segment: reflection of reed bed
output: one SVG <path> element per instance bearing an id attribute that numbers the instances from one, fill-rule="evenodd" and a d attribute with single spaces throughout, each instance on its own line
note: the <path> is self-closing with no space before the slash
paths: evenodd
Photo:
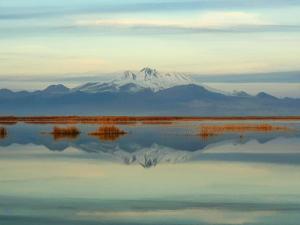
<path id="1" fill-rule="evenodd" d="M 218 135 L 214 133 L 202 132 L 201 130 L 200 134 L 200 138 L 201 136 L 202 140 L 206 140 L 205 141 L 210 139 L 211 138 L 215 136 L 216 136 Z"/>
<path id="2" fill-rule="evenodd" d="M 0 124 L 7 125 L 12 125 L 17 124 L 18 120 L 16 117 L 11 116 L 7 116 L 5 117 L 0 117 Z"/>
<path id="3" fill-rule="evenodd" d="M 48 124 L 63 125 L 71 125 L 78 124 L 77 122 L 65 121 L 27 121 L 23 123 L 30 124 Z"/>
<path id="4" fill-rule="evenodd" d="M 142 124 L 147 125 L 172 125 L 173 123 L 173 121 L 143 121 Z"/>
<path id="5" fill-rule="evenodd" d="M 275 126 L 268 124 L 226 124 L 224 125 L 203 125 L 202 124 L 200 133 L 201 137 L 206 138 L 212 137 L 213 136 L 222 134 L 227 133 L 237 133 L 258 132 L 282 132 L 291 130 L 287 127 L 281 126 Z"/>
<path id="6" fill-rule="evenodd" d="M 7 129 L 3 127 L 0 127 L 0 139 L 4 139 L 7 135 Z"/>
<path id="7" fill-rule="evenodd" d="M 59 127 L 55 126 L 53 129 L 53 131 L 51 133 L 53 136 L 55 140 L 62 139 L 76 139 L 80 133 L 79 129 L 78 128 L 73 126 L 69 127 Z"/>
<path id="8" fill-rule="evenodd" d="M 122 136 L 127 134 L 128 133 L 119 128 L 115 126 L 103 126 L 101 127 L 100 127 L 94 132 L 89 133 L 89 135 L 98 137 L 100 140 L 109 141 L 114 141 L 121 137 Z"/>
<path id="9" fill-rule="evenodd" d="M 5 121 L 7 122 L 3 121 L 0 121 L 0 125 L 14 125 L 18 123 L 15 121 Z"/>
<path id="10" fill-rule="evenodd" d="M 103 125 L 136 125 L 137 123 L 137 121 L 101 121 L 100 123 Z"/>

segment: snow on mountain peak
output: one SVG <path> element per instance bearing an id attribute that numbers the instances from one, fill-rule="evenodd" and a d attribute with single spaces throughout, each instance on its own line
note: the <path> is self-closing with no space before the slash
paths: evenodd
<path id="1" fill-rule="evenodd" d="M 144 68 L 139 72 L 144 73 L 144 79 L 146 80 L 150 80 L 153 78 L 151 77 L 156 77 L 156 78 L 158 77 L 158 73 L 156 69 L 153 69 L 146 67 Z"/>
<path id="2" fill-rule="evenodd" d="M 180 85 L 184 85 L 193 83 L 193 82 L 187 75 L 180 73 L 161 73 L 154 69 L 147 67 L 146 67 L 136 72 L 129 71 L 125 71 L 124 74 L 124 78 L 120 80 L 118 80 L 114 81 L 121 84 L 132 83 L 138 85 L 136 86 L 141 86 L 141 87 L 150 89 L 153 91 L 157 91 L 176 86 Z"/>
<path id="3" fill-rule="evenodd" d="M 193 83 L 190 78 L 188 78 L 185 74 L 175 73 L 161 73 L 156 70 L 157 69 L 152 69 L 147 67 L 137 72 L 131 72 L 135 84 L 152 90 L 153 91 L 157 91 L 176 86 L 180 85 L 184 85 Z"/>
<path id="4" fill-rule="evenodd" d="M 131 88 L 127 90 L 130 92 L 136 92 L 140 91 L 144 89 L 149 89 L 155 92 L 165 89 L 180 85 L 185 85 L 189 84 L 194 83 L 188 76 L 182 73 L 161 73 L 154 69 L 146 67 L 138 71 L 125 71 L 123 76 L 110 80 L 112 81 L 93 83 L 89 84 L 85 84 L 79 87 L 75 88 L 75 90 L 80 90 L 80 91 L 96 93 L 97 92 L 114 92 L 120 90 L 124 90 L 124 86 L 128 87 L 129 83 Z"/>

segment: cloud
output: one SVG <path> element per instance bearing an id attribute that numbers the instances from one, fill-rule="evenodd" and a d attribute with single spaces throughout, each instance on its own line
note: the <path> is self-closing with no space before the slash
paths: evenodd
<path id="1" fill-rule="evenodd" d="M 40 18 L 69 16 L 70 15 L 96 14 L 100 13 L 105 14 L 132 13 L 151 12 L 165 12 L 188 11 L 224 10 L 239 10 L 263 8 L 289 7 L 300 6 L 300 0 L 254 0 L 250 1 L 236 0 L 206 0 L 168 1 L 154 1 L 134 2 L 126 3 L 125 1 L 121 3 L 115 4 L 104 2 L 98 2 L 76 1 L 81 4 L 70 4 L 70 1 L 62 0 L 59 6 L 55 2 L 49 5 L 44 3 L 36 3 L 35 6 L 29 6 L 23 3 L 18 3 L 18 7 L 5 7 L 5 2 L 0 9 L 0 19 L 5 20 L 9 19 L 11 20 Z"/>
<path id="2" fill-rule="evenodd" d="M 208 13 L 204 13 L 202 16 L 195 20 L 180 21 L 176 20 L 169 20 L 147 19 L 107 19 L 87 20 L 83 20 L 75 22 L 76 25 L 79 26 L 96 27 L 98 26 L 115 27 L 164 27 L 188 29 L 215 28 L 226 28 L 240 26 L 270 25 L 274 25 L 272 23 L 264 21 L 256 14 L 247 13 L 243 12 L 210 12 Z"/>
<path id="3" fill-rule="evenodd" d="M 63 36 L 76 35 L 98 34 L 105 35 L 173 35 L 188 34 L 211 33 L 254 33 L 277 32 L 300 32 L 300 25 L 296 24 L 283 24 L 275 23 L 262 19 L 259 15 L 250 13 L 240 12 L 213 12 L 209 13 L 205 13 L 195 19 L 176 20 L 166 19 L 143 19 L 135 18 L 95 19 L 79 20 L 61 24 L 48 24 L 26 25 L 14 27 L 4 27 L 0 28 L 0 38 L 21 38 L 34 36 L 57 35 L 65 35 Z"/>
<path id="4" fill-rule="evenodd" d="M 230 74 L 214 75 L 215 76 L 207 75 L 194 75 L 193 78 L 199 82 L 222 83 L 300 83 L 300 71 L 292 71 L 288 72 L 284 71 L 283 72 L 253 73 L 247 73 L 233 74 L 235 75 Z"/>
<path id="5" fill-rule="evenodd" d="M 112 21 L 105 20 L 92 25 L 90 23 L 86 24 L 77 23 L 73 25 L 61 25 L 41 26 L 13 28 L 1 28 L 0 39 L 14 38 L 19 39 L 26 37 L 43 37 L 46 35 L 60 35 L 66 36 L 79 35 L 83 36 L 95 34 L 100 35 L 130 35 L 128 36 L 137 35 L 174 35 L 189 34 L 212 33 L 256 33 L 279 32 L 284 32 L 288 33 L 295 32 L 300 32 L 300 25 L 276 24 L 255 24 L 229 23 L 209 25 L 197 24 L 189 26 L 185 24 L 175 23 L 169 23 L 166 21 L 149 21 L 142 23 L 144 21 L 137 22 L 133 22 L 130 20 L 126 22 L 122 21 L 110 20 Z"/>
<path id="6" fill-rule="evenodd" d="M 199 21 L 195 23 L 199 25 L 197 26 L 210 27 L 228 27 L 244 25 L 269 25 L 272 23 L 263 20 L 256 14 L 241 12 L 211 12 L 209 13 L 205 13 L 199 20 Z"/>

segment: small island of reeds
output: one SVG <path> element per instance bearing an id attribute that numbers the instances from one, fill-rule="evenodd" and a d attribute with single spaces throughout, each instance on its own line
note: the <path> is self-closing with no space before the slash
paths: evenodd
<path id="1" fill-rule="evenodd" d="M 89 133 L 89 135 L 98 137 L 100 140 L 109 141 L 114 141 L 118 139 L 120 137 L 127 134 L 128 133 L 119 128 L 115 126 L 101 126 L 103 127 L 99 127 L 96 131 Z"/>
<path id="2" fill-rule="evenodd" d="M 77 137 L 80 133 L 79 129 L 78 128 L 74 126 L 64 127 L 59 127 L 55 126 L 53 129 L 53 131 L 51 133 L 54 137 L 55 140 L 62 139 L 73 139 L 77 138 Z"/>
<path id="3" fill-rule="evenodd" d="M 240 134 L 252 132 L 282 132 L 289 131 L 290 129 L 286 127 L 282 126 L 276 126 L 268 124 L 225 124 L 221 125 L 202 125 L 200 131 L 200 136 L 205 139 L 218 135 L 224 134 L 227 133 L 238 133 Z"/>

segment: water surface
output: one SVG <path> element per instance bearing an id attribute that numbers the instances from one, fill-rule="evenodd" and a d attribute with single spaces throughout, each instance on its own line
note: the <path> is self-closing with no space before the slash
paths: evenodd
<path id="1" fill-rule="evenodd" d="M 82 132 L 77 138 L 55 139 L 50 133 L 54 125 L 33 125 L 20 123 L 6 127 L 9 134 L 0 141 L 0 223 L 7 225 L 82 224 L 86 225 L 93 224 L 140 224 L 171 225 L 228 224 L 298 224 L 300 219 L 300 123 L 296 121 L 282 122 L 265 122 L 272 125 L 289 127 L 289 131 L 261 132 L 231 132 L 204 138 L 199 133 L 201 125 L 228 123 L 234 122 L 197 122 L 179 122 L 163 125 L 156 124 L 120 125 L 117 126 L 129 133 L 113 140 L 107 140 L 87 135 L 97 129 L 99 125 L 76 125 Z M 233 123 L 264 123 L 261 121 L 236 121 Z"/>

